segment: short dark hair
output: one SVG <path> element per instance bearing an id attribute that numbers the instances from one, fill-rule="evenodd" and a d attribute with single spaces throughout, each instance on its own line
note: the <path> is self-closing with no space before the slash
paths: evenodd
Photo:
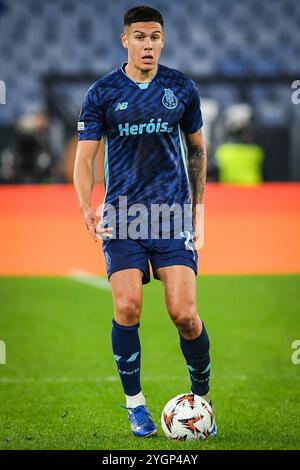
<path id="1" fill-rule="evenodd" d="M 163 18 L 160 12 L 153 8 L 146 6 L 139 6 L 132 8 L 125 13 L 124 18 L 124 26 L 129 26 L 133 23 L 140 22 L 148 22 L 153 21 L 161 24 L 162 28 L 164 27 L 164 23 Z"/>

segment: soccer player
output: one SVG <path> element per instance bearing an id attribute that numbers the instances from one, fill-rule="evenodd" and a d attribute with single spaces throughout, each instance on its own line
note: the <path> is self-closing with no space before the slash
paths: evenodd
<path id="1" fill-rule="evenodd" d="M 142 285 L 150 281 L 149 262 L 151 264 L 154 277 L 163 283 L 167 310 L 179 333 L 180 346 L 190 374 L 192 392 L 210 401 L 209 390 L 210 362 L 208 334 L 196 311 L 196 291 L 197 253 L 194 246 L 197 236 L 196 206 L 202 203 L 206 174 L 206 155 L 198 90 L 194 82 L 179 71 L 158 64 L 165 37 L 163 19 L 157 10 L 144 6 L 131 8 L 124 16 L 124 31 L 121 36 L 122 45 L 128 50 L 128 61 L 93 84 L 85 97 L 78 124 L 79 138 L 74 171 L 74 182 L 84 220 L 93 240 L 97 242 L 97 234 L 103 239 L 103 248 L 114 304 L 114 317 L 112 321 L 112 349 L 126 398 L 126 405 L 133 435 L 144 437 L 156 434 L 156 426 L 147 408 L 140 381 L 141 347 L 138 333 L 142 306 Z M 139 237 L 124 236 L 121 225 L 124 218 L 121 212 L 120 196 L 127 197 L 128 213 L 134 204 L 142 204 L 149 210 L 153 205 L 166 203 L 168 207 L 189 205 L 193 219 L 192 230 L 180 232 L 180 239 L 170 235 L 175 234 L 176 216 L 172 220 L 169 238 L 150 236 Z M 119 217 L 117 225 L 112 229 L 110 216 L 105 216 L 100 225 L 95 209 L 90 206 L 93 184 L 93 160 L 103 136 L 105 149 L 105 207 L 113 207 Z M 187 155 L 181 138 L 181 130 L 185 136 Z M 162 235 L 160 220 L 156 234 Z M 217 434 L 214 427 L 212 435 Z"/>

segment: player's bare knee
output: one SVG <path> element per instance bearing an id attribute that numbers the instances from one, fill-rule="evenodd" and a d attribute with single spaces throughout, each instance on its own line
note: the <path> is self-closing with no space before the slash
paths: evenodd
<path id="1" fill-rule="evenodd" d="M 196 326 L 196 322 L 194 317 L 183 316 L 178 318 L 177 318 L 175 322 L 177 329 L 181 332 L 186 334 L 190 334 L 194 331 Z"/>
<path id="2" fill-rule="evenodd" d="M 141 303 L 138 298 L 132 297 L 126 297 L 128 298 L 120 299 L 115 302 L 115 318 L 118 323 L 124 325 L 129 326 L 134 325 L 138 323 L 140 319 L 141 309 Z"/>
<path id="3" fill-rule="evenodd" d="M 180 332 L 191 333 L 194 331 L 197 326 L 197 315 L 194 309 L 189 310 L 191 311 L 183 311 L 185 312 L 180 311 L 174 312 L 173 310 L 173 315 L 172 313 L 171 317 L 175 325 Z"/>

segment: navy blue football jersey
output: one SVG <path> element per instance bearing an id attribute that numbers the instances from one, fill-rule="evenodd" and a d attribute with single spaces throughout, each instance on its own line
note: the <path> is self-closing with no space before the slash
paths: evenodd
<path id="1" fill-rule="evenodd" d="M 105 159 L 105 202 L 118 208 L 119 196 L 127 196 L 127 206 L 140 203 L 148 206 L 152 204 L 186 204 L 191 202 L 186 160 L 180 130 L 189 134 L 194 133 L 202 127 L 199 92 L 194 82 L 179 71 L 159 65 L 155 76 L 149 84 L 138 84 L 125 74 L 123 65 L 106 75 L 91 86 L 85 97 L 78 123 L 79 140 L 99 140 L 104 137 Z"/>

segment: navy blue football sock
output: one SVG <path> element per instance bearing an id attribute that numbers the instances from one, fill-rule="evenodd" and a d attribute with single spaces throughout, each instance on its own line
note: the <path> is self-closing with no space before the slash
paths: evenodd
<path id="1" fill-rule="evenodd" d="M 203 328 L 200 336 L 193 340 L 188 340 L 180 335 L 180 345 L 189 370 L 191 381 L 191 389 L 194 394 L 202 396 L 207 394 L 209 390 L 210 368 L 210 359 L 209 352 L 210 342 L 205 328 L 202 321 Z"/>
<path id="2" fill-rule="evenodd" d="M 113 319 L 112 324 L 112 345 L 114 356 L 125 394 L 131 396 L 138 394 L 141 391 L 140 380 L 141 347 L 138 333 L 139 323 L 135 325 L 127 327 L 119 324 Z"/>

